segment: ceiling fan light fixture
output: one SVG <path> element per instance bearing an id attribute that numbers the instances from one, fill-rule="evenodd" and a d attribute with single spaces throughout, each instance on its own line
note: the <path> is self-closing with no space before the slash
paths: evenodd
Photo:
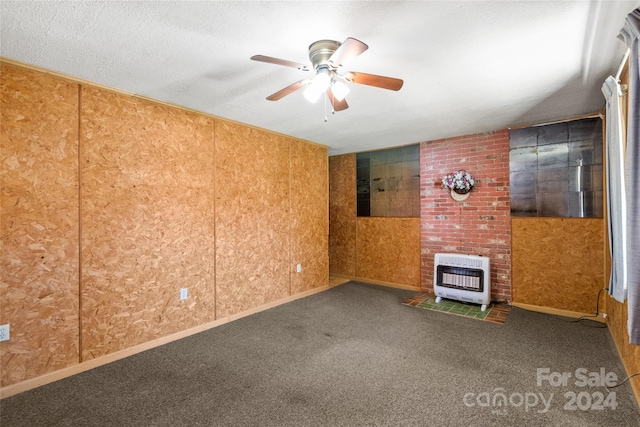
<path id="1" fill-rule="evenodd" d="M 310 102 L 315 103 L 321 95 L 329 88 L 331 84 L 331 80 L 330 71 L 325 68 L 320 68 L 307 88 L 304 92 L 304 95 Z"/>
<path id="2" fill-rule="evenodd" d="M 304 97 L 312 103 L 316 102 L 324 92 L 328 89 L 331 84 L 331 77 L 329 74 L 329 70 L 325 69 L 320 69 L 304 92 Z"/>
<path id="3" fill-rule="evenodd" d="M 337 80 L 332 83 L 331 89 L 333 96 L 339 101 L 343 101 L 346 96 L 349 92 L 350 90 L 348 86 L 342 82 Z"/>
<path id="4" fill-rule="evenodd" d="M 312 84 L 311 83 L 303 93 L 304 96 L 309 102 L 314 103 L 317 101 L 322 93 L 322 91 L 320 90 Z"/>

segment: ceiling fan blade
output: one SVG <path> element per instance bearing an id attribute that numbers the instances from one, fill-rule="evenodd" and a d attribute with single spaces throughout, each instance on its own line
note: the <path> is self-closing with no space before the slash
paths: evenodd
<path id="1" fill-rule="evenodd" d="M 356 39 L 352 38 L 347 38 L 335 51 L 328 60 L 331 63 L 336 67 L 342 67 L 345 63 L 354 58 L 358 56 L 368 49 L 368 45 Z"/>
<path id="2" fill-rule="evenodd" d="M 309 71 L 309 66 L 304 64 L 272 57 L 261 55 L 255 55 L 250 58 L 251 60 L 280 65 L 296 68 L 305 71 Z"/>
<path id="3" fill-rule="evenodd" d="M 355 83 L 366 85 L 373 86 L 385 89 L 397 91 L 403 86 L 403 80 L 395 78 L 388 77 L 370 74 L 358 72 L 349 72 L 343 77 L 348 81 Z"/>
<path id="4" fill-rule="evenodd" d="M 309 83 L 309 80 L 301 80 L 286 87 L 282 89 L 267 97 L 266 99 L 272 101 L 276 101 L 288 95 L 305 86 Z"/>
<path id="5" fill-rule="evenodd" d="M 338 101 L 335 97 L 333 93 L 329 87 L 326 92 L 333 107 L 334 112 L 335 111 L 341 111 L 346 109 L 349 107 L 345 98 L 341 101 Z"/>

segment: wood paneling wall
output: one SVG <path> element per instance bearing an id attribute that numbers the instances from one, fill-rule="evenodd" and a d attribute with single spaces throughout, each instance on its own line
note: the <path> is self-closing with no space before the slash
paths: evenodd
<path id="1" fill-rule="evenodd" d="M 0 343 L 1 385 L 10 384 L 31 376 L 51 372 L 78 362 L 79 340 L 78 187 L 78 85 L 42 74 L 0 64 L 0 102 L 1 226 L 0 267 L 1 273 L 0 324 L 9 323 L 11 340 Z"/>
<path id="2" fill-rule="evenodd" d="M 329 192 L 330 228 L 329 250 L 330 270 L 332 274 L 391 284 L 401 285 L 419 288 L 420 284 L 420 218 L 382 217 L 356 217 L 356 158 L 355 153 L 329 157 L 329 170 L 330 188 Z"/>
<path id="3" fill-rule="evenodd" d="M 420 218 L 396 218 L 374 217 L 359 217 L 357 221 L 357 277 L 374 279 L 380 281 L 413 286 L 419 289 L 420 285 Z"/>
<path id="4" fill-rule="evenodd" d="M 80 150 L 81 154 L 82 210 L 82 360 L 88 360 L 214 320 L 213 244 L 212 239 L 214 233 L 213 126 L 212 118 L 95 88 L 82 87 Z M 180 288 L 188 288 L 187 300 L 179 300 Z"/>
<path id="5" fill-rule="evenodd" d="M 289 176 L 289 142 L 285 137 L 231 123 L 216 122 L 216 268 L 217 312 L 219 316 L 228 316 L 255 306 L 282 298 L 289 293 L 289 213 L 290 201 Z M 244 177 L 251 177 L 249 183 Z"/>
<path id="6" fill-rule="evenodd" d="M 291 145 L 291 268 L 291 294 L 295 294 L 308 291 L 329 282 L 329 263 L 328 246 L 329 232 L 328 203 L 329 196 L 328 165 L 327 150 L 323 147 L 293 141 Z M 300 273 L 296 268 L 299 263 L 301 267 Z"/>
<path id="7" fill-rule="evenodd" d="M 604 248 L 603 219 L 599 218 L 512 218 L 512 257 L 513 279 L 513 302 L 583 313 L 595 313 L 598 293 L 602 287 L 604 270 L 603 266 Z"/>
<path id="8" fill-rule="evenodd" d="M 628 375 L 640 372 L 640 346 L 632 345 L 629 343 L 628 322 L 628 302 L 621 303 L 611 297 L 607 297 L 606 310 L 608 317 L 607 323 L 613 339 Z M 629 379 L 629 381 L 634 391 L 638 403 L 640 406 L 640 375 Z M 623 379 L 619 378 L 620 382 Z"/>
<path id="9" fill-rule="evenodd" d="M 329 180 L 330 184 L 329 195 L 330 228 L 329 239 L 329 254 L 330 272 L 335 274 L 349 276 L 356 276 L 357 272 L 356 261 L 356 154 L 346 154 L 329 158 Z"/>
<path id="10" fill-rule="evenodd" d="M 2 188 L 0 322 L 11 324 L 11 340 L 0 343 L 1 387 L 37 382 L 46 373 L 68 372 L 70 367 L 94 366 L 131 347 L 152 346 L 166 337 L 207 325 L 328 286 L 328 166 L 327 147 L 82 83 L 66 78 L 1 62 L 1 166 Z M 180 300 L 180 288 L 188 288 L 188 299 Z M 297 264 L 302 264 L 302 272 L 296 273 Z"/>

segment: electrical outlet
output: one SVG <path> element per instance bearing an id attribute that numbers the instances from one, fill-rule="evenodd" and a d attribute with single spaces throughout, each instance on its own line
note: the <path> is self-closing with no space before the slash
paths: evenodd
<path id="1" fill-rule="evenodd" d="M 298 273 L 302 272 L 302 268 L 301 264 L 297 264 L 296 270 Z"/>
<path id="2" fill-rule="evenodd" d="M 187 299 L 188 295 L 188 291 L 187 288 L 181 288 L 180 293 L 180 300 L 184 300 Z"/>
<path id="3" fill-rule="evenodd" d="M 4 325 L 0 325 L 0 342 L 4 341 L 8 341 L 10 338 L 10 324 L 6 324 Z"/>

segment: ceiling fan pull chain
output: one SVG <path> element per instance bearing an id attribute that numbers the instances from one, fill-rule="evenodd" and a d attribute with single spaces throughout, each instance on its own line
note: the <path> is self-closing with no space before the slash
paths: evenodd
<path id="1" fill-rule="evenodd" d="M 324 110 L 325 114 L 324 121 L 325 123 L 328 122 L 327 113 L 327 96 L 324 96 Z"/>

